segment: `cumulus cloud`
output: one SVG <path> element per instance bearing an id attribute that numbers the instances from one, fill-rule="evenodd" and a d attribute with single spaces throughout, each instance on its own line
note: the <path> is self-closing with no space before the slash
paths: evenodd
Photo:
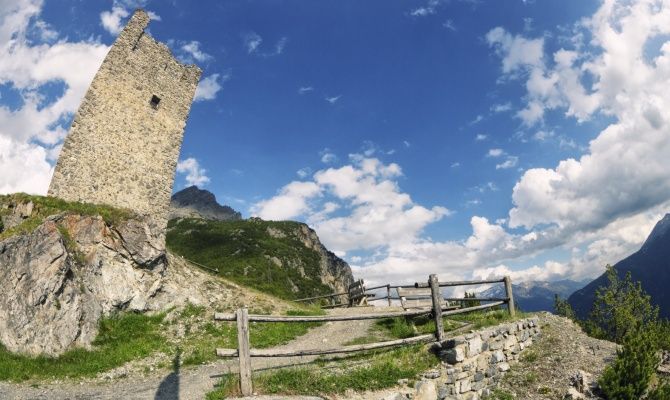
<path id="1" fill-rule="evenodd" d="M 207 171 L 203 168 L 201 168 L 198 161 L 194 157 L 190 157 L 185 159 L 178 162 L 177 167 L 177 173 L 185 175 L 185 179 L 188 186 L 194 185 L 199 186 L 203 186 L 210 182 L 210 178 L 206 175 Z"/>
<path id="2" fill-rule="evenodd" d="M 321 238 L 330 249 L 341 254 L 354 250 L 391 246 L 415 240 L 426 225 L 436 221 L 451 213 L 444 207 L 428 208 L 415 204 L 408 194 L 402 192 L 395 180 L 403 175 L 400 166 L 394 163 L 385 164 L 375 158 L 368 158 L 362 155 L 352 155 L 350 164 L 337 168 L 330 168 L 318 171 L 313 176 L 313 180 L 306 182 L 292 182 L 282 188 L 275 197 L 259 202 L 252 207 L 252 214 L 269 219 L 283 219 L 300 217 L 307 221 L 318 231 Z M 343 215 L 333 216 L 335 210 L 347 210 Z"/>
<path id="3" fill-rule="evenodd" d="M 337 155 L 332 152 L 329 148 L 325 148 L 319 152 L 319 156 L 321 157 L 321 162 L 328 164 L 336 162 L 338 159 Z"/>
<path id="4" fill-rule="evenodd" d="M 222 75 L 215 73 L 204 78 L 200 80 L 197 87 L 195 92 L 194 101 L 198 101 L 211 100 L 215 99 L 217 94 L 222 88 L 221 84 L 231 78 L 229 74 Z"/>
<path id="5" fill-rule="evenodd" d="M 187 54 L 188 58 L 199 62 L 203 62 L 211 60 L 212 56 L 208 54 L 201 50 L 200 46 L 201 46 L 200 42 L 193 40 L 194 41 L 187 42 L 183 44 L 180 49 Z"/>
<path id="6" fill-rule="evenodd" d="M 115 6 L 109 11 L 103 11 L 100 15 L 101 24 L 103 28 L 113 35 L 118 35 L 121 31 L 124 25 L 123 22 L 124 19 L 129 16 L 129 11 L 123 7 L 119 6 Z"/>
<path id="7" fill-rule="evenodd" d="M 0 105 L 0 164 L 3 172 L 0 176 L 0 193 L 24 191 L 39 194 L 45 194 L 52 172 L 51 163 L 60 149 L 59 145 L 66 133 L 66 125 L 78 107 L 92 79 L 108 50 L 107 46 L 92 40 L 73 42 L 62 40 L 51 43 L 59 34 L 38 18 L 43 2 L 35 0 L 21 0 L 5 4 L 0 10 L 0 82 L 4 82 L 21 96 L 23 104 L 18 108 L 11 108 L 6 105 Z M 44 84 L 62 84 L 64 89 L 61 95 L 47 97 L 39 93 Z M 37 36 L 42 42 L 27 39 L 27 34 L 33 30 L 49 31 Z"/>

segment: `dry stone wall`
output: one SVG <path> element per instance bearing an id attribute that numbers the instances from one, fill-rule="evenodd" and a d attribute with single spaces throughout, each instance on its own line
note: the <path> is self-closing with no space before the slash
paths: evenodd
<path id="1" fill-rule="evenodd" d="M 487 395 L 507 370 L 511 368 L 510 364 L 518 360 L 522 351 L 532 345 L 534 339 L 540 332 L 537 316 L 518 321 L 480 330 L 452 338 L 436 345 L 435 350 L 443 362 L 440 368 L 425 373 L 422 380 L 417 383 L 415 393 L 409 396 L 414 400 L 478 400 Z"/>
<path id="2" fill-rule="evenodd" d="M 75 117 L 61 152 L 49 190 L 49 194 L 66 200 L 105 204 L 126 208 L 153 217 L 159 230 L 165 230 L 176 166 L 185 125 L 201 73 L 196 65 L 183 65 L 174 58 L 166 45 L 155 40 L 144 31 L 150 21 L 146 11 L 137 10 L 111 48 L 89 88 Z"/>

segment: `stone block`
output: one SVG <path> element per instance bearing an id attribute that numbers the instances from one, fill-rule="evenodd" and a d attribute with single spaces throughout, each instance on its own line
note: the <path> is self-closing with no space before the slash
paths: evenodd
<path id="1" fill-rule="evenodd" d="M 510 367 L 509 363 L 505 362 L 497 364 L 497 367 L 500 372 L 504 372 L 509 370 L 510 368 Z"/>
<path id="2" fill-rule="evenodd" d="M 467 357 L 473 357 L 481 353 L 482 347 L 482 341 L 479 335 L 477 335 L 472 338 L 468 340 L 467 344 L 468 346 Z"/>
<path id="3" fill-rule="evenodd" d="M 491 361 L 492 364 L 496 364 L 502 362 L 503 362 L 506 360 L 506 356 L 505 355 L 502 351 L 498 350 L 499 351 L 496 351 L 492 354 Z"/>

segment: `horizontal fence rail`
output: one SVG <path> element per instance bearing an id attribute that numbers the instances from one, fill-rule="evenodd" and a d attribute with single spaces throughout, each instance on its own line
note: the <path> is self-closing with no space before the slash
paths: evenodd
<path id="1" fill-rule="evenodd" d="M 431 275 L 427 283 L 416 283 L 412 285 L 382 285 L 366 289 L 361 279 L 350 286 L 348 292 L 338 293 L 297 300 L 305 301 L 342 295 L 349 295 L 349 304 L 352 305 L 352 293 L 367 302 L 367 297 L 374 297 L 374 294 L 366 294 L 367 290 L 387 289 L 387 295 L 374 298 L 373 300 L 387 299 L 391 305 L 390 289 L 405 289 L 430 288 L 430 294 L 404 297 L 402 301 L 415 298 L 429 301 L 431 305 L 417 309 L 401 311 L 371 313 L 351 315 L 302 316 L 249 315 L 246 308 L 238 309 L 236 313 L 215 313 L 214 317 L 216 321 L 236 322 L 238 334 L 238 349 L 230 349 L 216 348 L 216 354 L 220 357 L 235 357 L 239 358 L 240 374 L 240 390 L 245 397 L 253 394 L 252 385 L 251 357 L 292 357 L 350 353 L 426 342 L 443 341 L 445 337 L 443 317 L 492 308 L 506 304 L 510 315 L 514 317 L 514 302 L 510 277 L 494 280 L 447 282 L 440 283 L 435 275 Z M 338 348 L 326 349 L 284 350 L 276 349 L 250 349 L 249 336 L 249 322 L 274 323 L 334 322 L 420 316 L 421 315 L 431 315 L 435 322 L 435 333 L 406 338 L 366 344 L 343 346 Z M 505 283 L 506 297 L 500 298 L 444 298 L 440 291 L 440 287 L 484 284 Z M 488 302 L 475 306 L 459 307 L 448 302 L 458 302 L 462 305 L 475 302 Z M 461 326 L 450 333 L 468 329 L 472 324 L 461 322 Z"/>

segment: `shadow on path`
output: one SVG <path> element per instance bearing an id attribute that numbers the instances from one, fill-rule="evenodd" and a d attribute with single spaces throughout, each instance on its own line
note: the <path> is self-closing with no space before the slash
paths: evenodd
<path id="1" fill-rule="evenodd" d="M 173 371 L 162 380 L 154 397 L 154 400 L 179 400 L 180 376 L 179 374 L 180 370 L 180 363 L 181 349 L 178 349 L 173 360 Z"/>

